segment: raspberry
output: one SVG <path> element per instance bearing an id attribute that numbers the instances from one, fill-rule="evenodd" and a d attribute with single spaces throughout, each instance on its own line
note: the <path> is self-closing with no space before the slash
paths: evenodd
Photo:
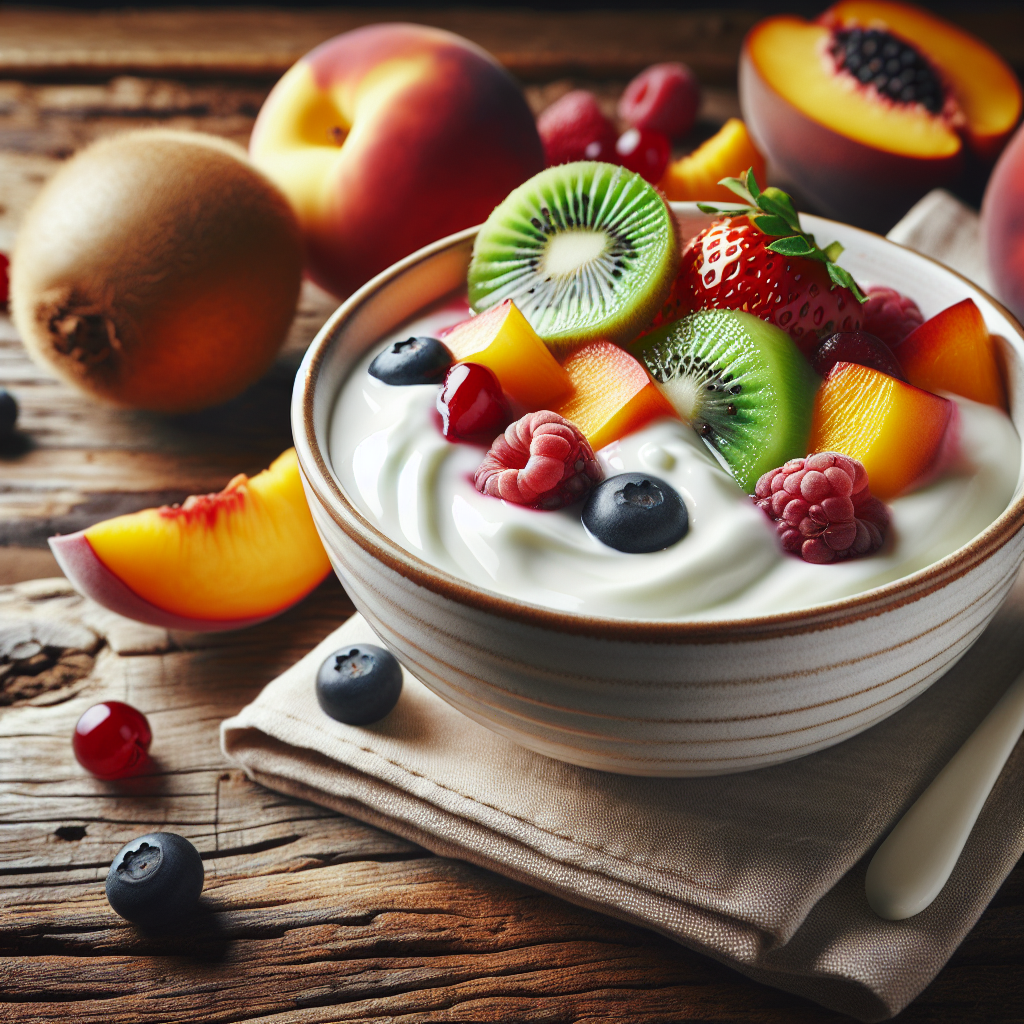
<path id="1" fill-rule="evenodd" d="M 593 94 L 585 90 L 573 90 L 563 96 L 541 113 L 537 120 L 537 127 L 544 149 L 547 166 L 582 160 L 600 160 L 614 163 L 618 162 L 615 152 L 617 134 L 614 124 L 603 114 Z"/>
<path id="2" fill-rule="evenodd" d="M 892 350 L 925 320 L 915 301 L 888 287 L 874 286 L 866 290 L 867 300 L 861 307 L 862 329 L 880 339 Z"/>
<path id="3" fill-rule="evenodd" d="M 871 495 L 866 471 L 859 461 L 835 452 L 822 452 L 791 460 L 781 467 L 770 471 L 757 480 L 754 501 L 776 524 L 783 548 L 811 563 L 823 564 L 869 555 L 881 547 L 889 522 L 889 514 L 884 504 Z"/>
<path id="4" fill-rule="evenodd" d="M 582 499 L 602 477 L 602 471 L 589 443 L 576 426 L 555 412 L 540 410 L 525 415 L 507 427 L 503 435 L 496 438 L 475 475 L 474 484 L 479 491 L 514 503 L 545 510 L 554 510 Z"/>

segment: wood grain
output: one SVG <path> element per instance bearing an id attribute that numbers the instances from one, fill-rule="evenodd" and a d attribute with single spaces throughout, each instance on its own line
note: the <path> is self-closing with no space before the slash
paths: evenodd
<path id="1" fill-rule="evenodd" d="M 463 863 L 442 859 L 387 833 L 255 786 L 220 757 L 218 723 L 251 699 L 268 680 L 315 644 L 352 610 L 339 586 L 329 582 L 301 606 L 263 627 L 232 635 L 197 637 L 124 623 L 84 601 L 59 579 L 0 589 L 0 662 L 11 676 L 30 668 L 32 635 L 49 651 L 90 662 L 92 670 L 0 710 L 0 1015 L 5 1021 L 170 1022 L 486 1021 L 611 1022 L 757 1021 L 761 1024 L 839 1024 L 850 1019 L 752 982 L 665 939 L 530 890 Z M 1020 950 L 1024 871 L 1018 866 L 949 966 L 899 1020 L 936 1024 L 998 1024 L 1019 1020 L 1024 990 Z M 133 837 L 156 828 L 180 832 L 201 850 L 207 874 L 200 914 L 181 935 L 145 936 L 116 917 L 104 900 L 103 879 L 117 849 Z M 113 784 L 91 779 L 74 763 L 68 738 L 79 713 L 97 699 L 126 699 L 148 715 L 154 730 L 153 762 L 141 777 Z"/>

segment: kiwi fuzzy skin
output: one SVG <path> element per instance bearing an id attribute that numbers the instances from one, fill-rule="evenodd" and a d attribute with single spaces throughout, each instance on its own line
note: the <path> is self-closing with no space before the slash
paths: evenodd
<path id="1" fill-rule="evenodd" d="M 98 399 L 114 405 L 166 413 L 190 412 L 222 402 L 241 392 L 269 368 L 286 335 L 296 308 L 301 282 L 303 251 L 298 223 L 282 193 L 250 164 L 242 148 L 211 135 L 164 129 L 141 129 L 96 142 L 68 161 L 41 191 L 21 227 L 11 262 L 11 308 L 14 322 L 29 352 L 39 364 Z"/>

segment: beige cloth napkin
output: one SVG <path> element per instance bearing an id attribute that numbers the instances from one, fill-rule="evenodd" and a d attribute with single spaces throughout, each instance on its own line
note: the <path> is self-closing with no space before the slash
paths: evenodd
<path id="1" fill-rule="evenodd" d="M 1024 749 L 1018 748 L 992 793 L 950 882 L 929 909 L 904 922 L 883 922 L 867 906 L 862 883 L 869 854 L 1024 667 L 1024 586 L 1020 582 L 986 633 L 953 670 L 909 706 L 876 727 L 838 746 L 787 764 L 750 773 L 703 779 L 642 779 L 577 768 L 522 749 L 462 716 L 408 675 L 397 709 L 375 726 L 359 728 L 336 723 L 320 711 L 313 690 L 317 668 L 330 651 L 376 637 L 361 616 L 356 615 L 222 727 L 222 747 L 255 781 L 388 829 L 445 856 L 465 859 L 582 905 L 652 928 L 760 980 L 868 1021 L 883 1020 L 899 1011 L 928 984 L 962 940 L 1024 850 Z"/>

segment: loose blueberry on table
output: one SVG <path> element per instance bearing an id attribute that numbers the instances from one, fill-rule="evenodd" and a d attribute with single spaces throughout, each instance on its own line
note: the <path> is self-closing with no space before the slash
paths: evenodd
<path id="1" fill-rule="evenodd" d="M 114 858 L 106 878 L 106 895 L 112 909 L 120 916 L 146 930 L 160 930 L 174 926 L 189 916 L 196 907 L 204 883 L 204 869 L 199 852 L 188 840 L 174 833 L 158 832 L 142 836 L 125 845 Z"/>
<path id="2" fill-rule="evenodd" d="M 622 473 L 605 480 L 593 490 L 583 509 L 582 520 L 587 529 L 601 542 L 617 550 L 629 553 L 649 553 L 665 549 L 682 539 L 689 530 L 689 518 L 685 503 L 675 489 L 659 478 L 641 473 Z"/>
<path id="3" fill-rule="evenodd" d="M 441 341 L 433 337 L 417 336 L 393 343 L 373 360 L 368 369 L 371 375 L 387 384 L 400 386 L 441 383 L 453 360 L 452 355 Z"/>
<path id="4" fill-rule="evenodd" d="M 135 708 L 123 702 L 110 700 L 94 705 L 85 711 L 77 722 L 72 740 L 75 757 L 84 768 L 96 777 L 107 780 L 119 779 L 136 773 L 145 763 L 152 738 L 152 733 L 146 717 Z"/>
<path id="5" fill-rule="evenodd" d="M 13 435 L 18 415 L 18 405 L 13 395 L 4 388 L 0 388 L 0 440 Z"/>
<path id="6" fill-rule="evenodd" d="M 396 658 L 388 651 L 378 646 L 367 644 L 359 644 L 337 650 L 327 657 L 320 667 L 316 681 L 316 696 L 321 709 L 336 721 L 351 725 L 367 725 L 383 719 L 397 704 L 402 688 L 402 670 Z"/>

